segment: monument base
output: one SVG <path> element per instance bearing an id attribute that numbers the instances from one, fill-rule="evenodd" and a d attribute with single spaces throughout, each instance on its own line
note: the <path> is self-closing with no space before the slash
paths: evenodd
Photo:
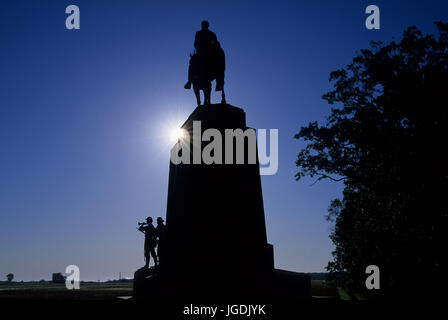
<path id="1" fill-rule="evenodd" d="M 138 299 L 152 298 L 171 299 L 197 298 L 202 301 L 212 298 L 225 300 L 239 298 L 288 299 L 311 297 L 310 275 L 274 269 L 274 259 L 273 246 L 267 242 L 262 190 L 257 150 L 255 130 L 246 126 L 246 115 L 243 109 L 229 105 L 218 104 L 197 107 L 181 127 L 189 134 L 178 141 L 172 150 L 172 154 L 187 160 L 183 162 L 170 162 L 167 205 L 166 228 L 163 247 L 164 257 L 160 259 L 161 269 L 141 269 L 136 272 L 134 278 L 134 296 Z M 203 161 L 195 162 L 195 154 L 201 155 L 209 146 L 212 142 L 213 153 L 231 161 L 223 163 L 219 162 L 207 163 Z M 202 137 L 210 128 L 215 135 L 211 143 L 208 138 L 203 144 Z M 228 148 L 218 138 L 227 136 Z M 255 153 L 254 161 L 248 161 L 250 151 Z M 244 161 L 236 162 L 238 152 Z"/>
<path id="2" fill-rule="evenodd" d="M 160 270 L 141 268 L 134 273 L 134 298 L 138 300 L 170 299 L 177 300 L 191 299 L 205 301 L 212 299 L 219 300 L 240 299 L 261 299 L 270 301 L 275 300 L 307 299 L 311 298 L 311 282 L 309 274 L 293 272 L 277 269 L 261 277 L 257 276 L 238 277 L 238 279 L 234 279 L 230 278 L 225 275 L 209 278 L 193 277 L 180 280 L 171 278 Z"/>

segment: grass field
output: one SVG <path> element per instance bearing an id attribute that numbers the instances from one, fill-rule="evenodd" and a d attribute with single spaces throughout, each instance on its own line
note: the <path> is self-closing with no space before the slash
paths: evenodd
<path id="1" fill-rule="evenodd" d="M 67 290 L 64 284 L 55 284 L 48 282 L 24 282 L 2 283 L 0 286 L 0 300 L 114 300 L 123 297 L 132 296 L 133 285 L 132 281 L 121 282 L 117 281 L 113 282 L 87 282 L 81 283 L 79 290 Z M 337 288 L 328 284 L 323 280 L 312 280 L 311 283 L 312 296 L 317 299 L 338 299 L 339 297 Z"/>
<path id="2" fill-rule="evenodd" d="M 48 282 L 41 283 L 39 282 L 29 282 L 19 283 L 21 282 L 0 285 L 0 300 L 14 300 L 18 299 L 29 300 L 98 300 L 104 300 L 117 299 L 118 296 L 132 296 L 132 281 L 122 282 L 116 282 L 89 282 L 81 283 L 79 290 L 68 290 L 65 286 L 65 284 L 55 284 Z"/>
<path id="3" fill-rule="evenodd" d="M 337 288 L 333 285 L 329 284 L 324 280 L 311 280 L 311 292 L 312 296 L 318 298 L 337 299 L 340 297 L 339 296 Z"/>

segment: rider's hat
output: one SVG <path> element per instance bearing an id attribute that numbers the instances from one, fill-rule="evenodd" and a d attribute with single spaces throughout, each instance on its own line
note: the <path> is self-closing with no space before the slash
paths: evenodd
<path id="1" fill-rule="evenodd" d="M 163 224 L 164 221 L 162 217 L 158 217 L 157 220 L 157 222 L 162 222 Z"/>
<path id="2" fill-rule="evenodd" d="M 148 221 L 152 222 L 153 221 L 152 217 L 147 217 L 146 219 L 147 223 Z"/>

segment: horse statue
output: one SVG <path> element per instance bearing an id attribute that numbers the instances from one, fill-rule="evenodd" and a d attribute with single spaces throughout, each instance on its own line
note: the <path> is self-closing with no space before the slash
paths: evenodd
<path id="1" fill-rule="evenodd" d="M 200 90 L 202 90 L 204 94 L 204 105 L 210 105 L 211 89 L 211 82 L 216 79 L 216 86 L 215 91 L 221 91 L 221 103 L 226 104 L 224 89 L 225 56 L 224 52 L 218 41 L 215 46 L 209 54 L 203 54 L 196 52 L 190 55 L 188 74 L 188 81 L 184 88 L 186 89 L 190 89 L 192 83 L 198 106 L 201 105 Z"/>

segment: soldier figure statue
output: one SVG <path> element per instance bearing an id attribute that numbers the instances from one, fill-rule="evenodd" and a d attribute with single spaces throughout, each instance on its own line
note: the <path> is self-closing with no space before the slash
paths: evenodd
<path id="1" fill-rule="evenodd" d="M 157 221 L 156 231 L 157 241 L 157 254 L 159 262 L 159 266 L 163 267 L 164 258 L 165 254 L 165 244 L 166 226 L 164 225 L 164 221 L 162 217 L 158 217 L 156 221 Z"/>
<path id="2" fill-rule="evenodd" d="M 144 252 L 145 260 L 145 268 L 149 267 L 150 260 L 150 256 L 152 256 L 154 260 L 155 266 L 156 268 L 158 265 L 158 259 L 155 250 L 156 245 L 157 247 L 156 236 L 156 231 L 153 225 L 153 220 L 150 216 L 146 218 L 146 223 L 139 223 L 138 230 L 145 234 Z"/>

